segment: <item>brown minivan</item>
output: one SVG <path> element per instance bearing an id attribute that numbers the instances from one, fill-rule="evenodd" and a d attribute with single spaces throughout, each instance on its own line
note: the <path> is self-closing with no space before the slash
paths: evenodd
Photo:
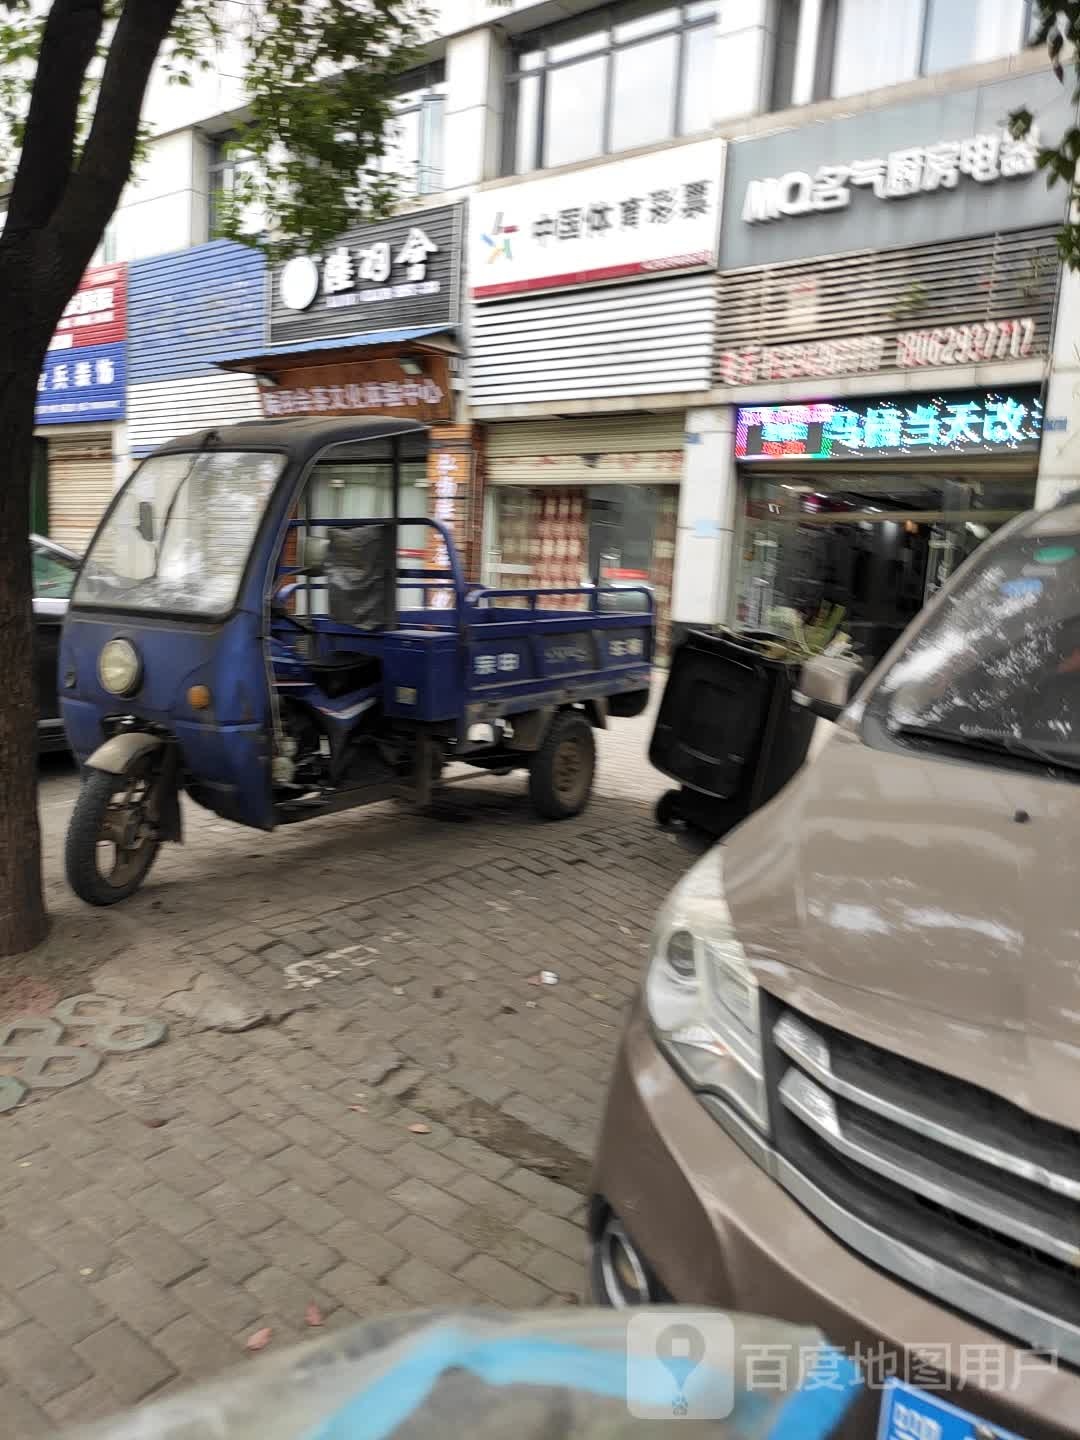
<path id="1" fill-rule="evenodd" d="M 861 1359 L 868 1386 L 844 1434 L 884 1440 L 991 1440 L 1005 1428 L 1030 1440 L 1080 1436 L 1080 491 L 1051 510 L 1019 517 L 982 546 L 893 648 L 789 787 L 692 867 L 659 913 L 644 982 L 621 1043 L 595 1162 L 590 1220 L 590 1288 L 596 1302 L 627 1306 L 671 1299 L 815 1324 Z M 810 662 L 802 686 L 821 715 L 829 667 Z"/>

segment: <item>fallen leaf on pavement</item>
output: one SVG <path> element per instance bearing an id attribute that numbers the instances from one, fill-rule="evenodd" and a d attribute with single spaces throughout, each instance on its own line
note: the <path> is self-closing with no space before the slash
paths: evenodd
<path id="1" fill-rule="evenodd" d="M 305 1323 L 310 1327 L 321 1327 L 324 1322 L 322 1313 L 318 1305 L 313 1302 L 309 1302 L 305 1310 Z"/>
<path id="2" fill-rule="evenodd" d="M 271 1327 L 265 1327 L 251 1334 L 245 1343 L 245 1349 L 253 1352 L 263 1350 L 269 1343 L 273 1333 Z"/>
<path id="3" fill-rule="evenodd" d="M 418 1122 L 409 1125 L 407 1128 L 410 1133 L 423 1135 L 432 1133 L 431 1127 L 423 1123 Z"/>

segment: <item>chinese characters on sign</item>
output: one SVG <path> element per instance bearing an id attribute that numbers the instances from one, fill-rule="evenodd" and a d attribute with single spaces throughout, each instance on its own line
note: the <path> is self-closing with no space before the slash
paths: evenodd
<path id="1" fill-rule="evenodd" d="M 678 146 L 662 152 L 589 166 L 567 174 L 509 184 L 479 197 L 471 206 L 470 265 L 473 297 L 482 300 L 533 290 L 567 287 L 667 271 L 699 268 L 715 262 L 723 184 L 724 141 L 704 141 Z"/>
<path id="2" fill-rule="evenodd" d="M 361 384 L 300 386 L 262 391 L 264 412 L 268 417 L 297 414 L 348 413 L 393 410 L 403 407 L 438 406 L 444 399 L 444 392 L 434 379 L 427 377 L 419 380 L 409 379 L 401 381 L 371 381 Z"/>
<path id="3" fill-rule="evenodd" d="M 441 283 L 427 276 L 429 257 L 438 253 L 439 247 L 422 228 L 412 227 L 400 248 L 383 239 L 364 247 L 336 246 L 323 258 L 320 271 L 317 261 L 308 257 L 298 257 L 284 266 L 279 283 L 280 302 L 288 309 L 305 310 L 322 294 L 326 306 L 334 308 L 439 294 Z M 390 284 L 396 268 L 400 278 L 398 283 Z"/>
<path id="4" fill-rule="evenodd" d="M 273 344 L 350 336 L 388 329 L 437 329 L 455 324 L 458 312 L 463 205 L 456 203 L 349 228 L 317 255 L 298 255 L 273 269 L 270 297 L 270 339 Z"/>
<path id="5" fill-rule="evenodd" d="M 126 325 L 126 266 L 115 265 L 86 271 L 78 289 L 67 305 L 49 345 L 49 350 L 94 346 L 124 340 Z"/>
<path id="6" fill-rule="evenodd" d="M 539 242 L 575 240 L 585 235 L 598 236 L 616 229 L 628 230 L 651 224 L 668 224 L 679 217 L 690 218 L 708 214 L 710 190 L 715 182 L 701 178 L 673 188 L 668 187 L 650 192 L 647 196 L 622 198 L 615 203 L 594 200 L 584 207 L 570 207 L 554 213 L 541 214 L 532 223 L 532 236 Z"/>
<path id="7" fill-rule="evenodd" d="M 405 374 L 400 359 L 392 355 L 372 360 L 296 366 L 280 373 L 275 387 L 259 387 L 264 413 L 269 417 L 312 414 L 317 415 L 378 413 L 421 420 L 429 423 L 449 419 L 450 407 L 448 364 L 446 357 L 435 352 L 423 355 L 423 375 Z"/>
<path id="8" fill-rule="evenodd" d="M 81 422 L 108 422 L 122 419 L 125 414 L 126 386 L 126 267 L 120 264 L 88 270 L 59 321 L 38 379 L 35 419 L 41 425 Z"/>
<path id="9" fill-rule="evenodd" d="M 1027 137 L 1015 140 L 1006 130 L 980 133 L 965 139 L 892 151 L 887 156 L 819 166 L 813 173 L 793 170 L 781 176 L 754 180 L 747 185 L 742 212 L 744 223 L 755 224 L 800 215 L 844 209 L 851 205 L 853 189 L 865 189 L 884 201 L 957 188 L 963 176 L 979 184 L 1032 175 L 1036 170 L 1040 139 L 1034 126 Z"/>
<path id="10" fill-rule="evenodd" d="M 945 366 L 1027 358 L 1036 353 L 1036 321 L 1031 316 L 909 331 L 893 335 L 861 336 L 777 346 L 751 345 L 721 352 L 719 359 L 719 383 L 735 385 L 818 376 L 835 376 L 940 365 Z"/>
<path id="11" fill-rule="evenodd" d="M 53 350 L 48 353 L 38 380 L 35 417 L 38 424 L 67 423 L 82 421 L 111 421 L 123 418 L 125 411 L 126 370 L 125 363 L 126 346 L 121 342 L 109 345 Z"/>
<path id="12" fill-rule="evenodd" d="M 1041 431 L 1042 407 L 1036 390 L 1010 393 L 982 392 L 974 396 L 914 397 L 901 403 L 882 400 L 846 406 L 827 403 L 739 408 L 736 436 L 736 456 L 742 460 L 870 458 L 894 458 L 941 454 L 978 454 L 1037 450 Z"/>

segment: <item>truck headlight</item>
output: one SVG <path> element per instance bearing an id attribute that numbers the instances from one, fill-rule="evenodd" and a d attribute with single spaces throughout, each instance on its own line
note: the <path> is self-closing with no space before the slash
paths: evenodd
<path id="1" fill-rule="evenodd" d="M 715 1092 L 743 1113 L 760 1130 L 768 1129 L 762 1058 L 758 986 L 735 930 L 724 896 L 720 848 L 708 853 L 674 890 L 657 918 L 645 986 L 645 1004 L 659 1040 L 696 1088 Z"/>
<path id="2" fill-rule="evenodd" d="M 98 662 L 98 675 L 104 689 L 115 695 L 123 696 L 133 694 L 140 684 L 142 667 L 138 651 L 127 639 L 115 638 L 106 643 L 101 650 Z"/>

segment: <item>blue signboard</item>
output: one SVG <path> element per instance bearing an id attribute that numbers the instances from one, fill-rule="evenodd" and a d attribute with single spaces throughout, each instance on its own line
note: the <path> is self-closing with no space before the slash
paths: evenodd
<path id="1" fill-rule="evenodd" d="M 39 380 L 35 416 L 38 425 L 84 422 L 109 422 L 123 419 L 125 414 L 126 378 L 126 343 L 121 341 L 107 344 L 52 350 L 48 352 Z"/>

